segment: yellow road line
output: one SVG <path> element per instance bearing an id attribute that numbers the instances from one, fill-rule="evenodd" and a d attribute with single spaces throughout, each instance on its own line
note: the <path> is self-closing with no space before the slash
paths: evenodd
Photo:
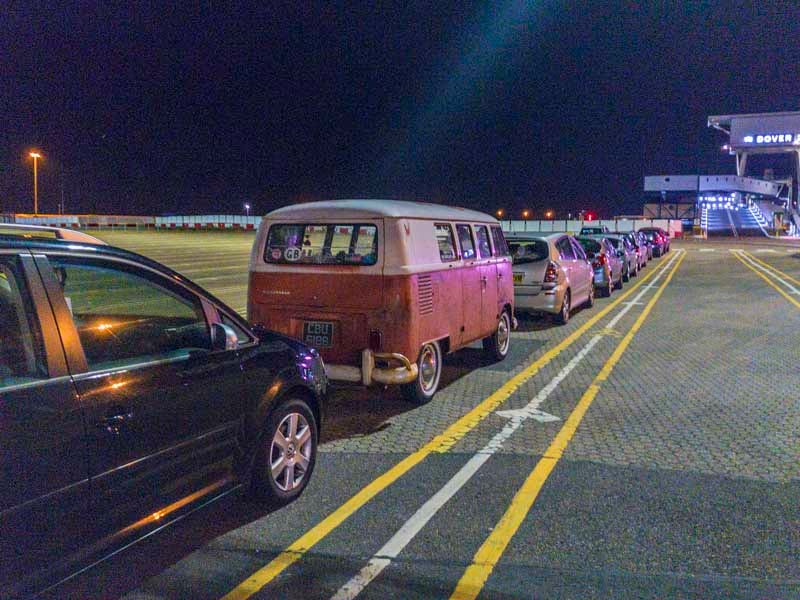
<path id="1" fill-rule="evenodd" d="M 503 385 L 469 412 L 459 419 L 421 448 L 401 461 L 367 485 L 333 512 L 290 545 L 269 563 L 254 573 L 224 596 L 221 600 L 245 600 L 260 590 L 301 557 L 351 515 L 432 453 L 445 452 L 489 415 L 525 382 L 577 340 L 650 278 L 664 268 L 665 263 L 643 277 L 634 285 L 550 350 Z"/>
<path id="2" fill-rule="evenodd" d="M 786 279 L 800 286 L 800 281 L 799 281 L 786 273 L 780 270 L 771 264 L 764 261 L 756 257 L 752 254 L 746 251 L 741 252 L 746 255 L 751 259 L 761 264 L 766 268 L 771 270 L 777 273 Z"/>
<path id="3" fill-rule="evenodd" d="M 465 571 L 451 596 L 451 600 L 471 600 L 477 597 L 506 548 L 524 520 L 548 477 L 558 462 L 588 409 L 599 391 L 601 383 L 606 380 L 669 283 L 687 254 L 683 254 L 677 261 L 664 282 L 658 289 L 630 330 L 629 330 L 583 395 L 563 426 L 529 476 L 515 495 L 510 505 L 492 532 L 475 554 L 472 563 Z"/>
<path id="4" fill-rule="evenodd" d="M 800 302 L 793 298 L 763 273 L 745 261 L 743 257 L 736 252 L 732 253 L 739 261 L 765 281 L 769 285 L 777 291 L 787 300 L 798 308 L 800 309 Z"/>

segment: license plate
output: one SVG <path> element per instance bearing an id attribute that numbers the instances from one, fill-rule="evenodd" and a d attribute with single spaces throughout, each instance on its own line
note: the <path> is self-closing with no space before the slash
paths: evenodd
<path id="1" fill-rule="evenodd" d="M 318 348 L 332 346 L 334 327 L 334 323 L 325 321 L 305 321 L 303 325 L 303 342 L 311 346 Z"/>
<path id="2" fill-rule="evenodd" d="M 522 273 L 514 273 L 513 276 L 513 282 L 516 283 L 522 283 L 524 278 L 524 274 Z"/>

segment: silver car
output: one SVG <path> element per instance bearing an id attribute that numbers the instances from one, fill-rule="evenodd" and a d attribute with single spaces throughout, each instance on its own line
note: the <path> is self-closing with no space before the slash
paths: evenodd
<path id="1" fill-rule="evenodd" d="M 605 236 L 612 244 L 615 248 L 618 256 L 623 262 L 622 280 L 626 282 L 632 277 L 637 277 L 639 269 L 639 255 L 636 249 L 627 237 L 622 234 L 610 234 Z"/>
<path id="2" fill-rule="evenodd" d="M 597 293 L 605 297 L 609 297 L 614 289 L 621 289 L 623 284 L 623 258 L 618 255 L 614 244 L 603 235 L 595 235 L 593 236 L 580 236 L 576 238 L 583 248 L 592 265 L 594 273 L 594 285 Z"/>
<path id="3" fill-rule="evenodd" d="M 584 304 L 591 307 L 594 303 L 594 272 L 581 245 L 570 235 L 563 233 L 556 233 L 544 236 L 522 235 L 514 237 L 510 234 L 507 239 L 513 261 L 513 272 L 516 310 L 554 314 L 557 322 L 564 324 L 568 322 L 572 307 Z"/>
<path id="4" fill-rule="evenodd" d="M 631 231 L 619 234 L 625 238 L 635 249 L 637 256 L 637 270 L 643 269 L 647 264 L 648 259 L 647 248 L 640 240 L 636 232 Z"/>

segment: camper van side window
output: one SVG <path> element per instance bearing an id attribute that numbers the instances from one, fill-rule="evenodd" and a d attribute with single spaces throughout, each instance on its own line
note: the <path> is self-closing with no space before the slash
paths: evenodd
<path id="1" fill-rule="evenodd" d="M 498 226 L 492 226 L 491 231 L 494 244 L 494 256 L 509 256 L 510 254 L 506 241 L 503 236 L 502 229 Z"/>
<path id="2" fill-rule="evenodd" d="M 475 229 L 477 237 L 479 254 L 480 258 L 487 258 L 491 256 L 491 251 L 488 228 L 484 225 L 476 225 Z"/>
<path id="3" fill-rule="evenodd" d="M 435 223 L 435 233 L 439 249 L 441 261 L 444 262 L 451 262 L 457 260 L 456 246 L 452 228 L 450 224 Z"/>
<path id="4" fill-rule="evenodd" d="M 474 259 L 476 255 L 475 251 L 475 247 L 469 225 L 461 224 L 457 224 L 456 226 L 463 259 Z"/>

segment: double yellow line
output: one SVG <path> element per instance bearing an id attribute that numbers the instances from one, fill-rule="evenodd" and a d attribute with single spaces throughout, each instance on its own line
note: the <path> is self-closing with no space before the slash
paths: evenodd
<path id="1" fill-rule="evenodd" d="M 563 340 L 507 382 L 474 408 L 421 448 L 405 458 L 363 488 L 333 512 L 290 545 L 269 563 L 254 573 L 224 596 L 222 600 L 246 600 L 259 591 L 300 558 L 360 508 L 431 454 L 445 452 L 472 430 L 520 387 L 587 332 L 658 272 L 665 268 L 666 262 L 646 275 L 606 307 L 598 312 Z M 685 253 L 677 261 L 675 268 L 685 258 Z"/>
<path id="2" fill-rule="evenodd" d="M 452 595 L 450 600 L 471 600 L 477 597 L 506 548 L 526 517 L 548 477 L 560 459 L 591 404 L 600 390 L 600 386 L 607 379 L 667 286 L 686 255 L 685 251 L 676 262 L 666 278 L 630 329 L 584 393 L 573 411 L 529 476 L 515 495 L 508 509 L 474 556 L 472 563 L 466 570 Z"/>
<path id="3" fill-rule="evenodd" d="M 743 257 L 745 257 L 761 265 L 766 269 L 774 274 L 799 286 L 800 286 L 800 281 L 794 278 L 773 266 L 757 258 L 750 253 L 743 250 L 733 252 L 734 256 L 748 268 L 759 276 L 769 285 L 781 294 L 788 301 L 800 310 L 800 301 L 790 295 L 763 272 L 752 265 Z"/>

